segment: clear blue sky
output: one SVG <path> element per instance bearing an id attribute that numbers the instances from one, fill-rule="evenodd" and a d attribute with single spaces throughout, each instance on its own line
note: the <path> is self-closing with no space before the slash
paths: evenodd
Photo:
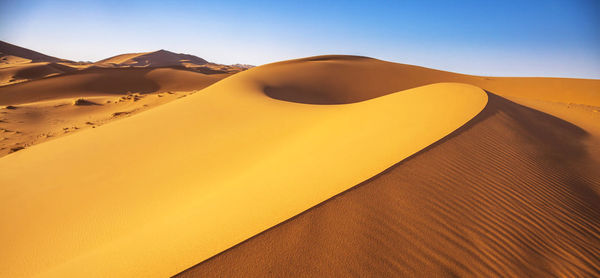
<path id="1" fill-rule="evenodd" d="M 245 63 L 258 65 L 275 61 L 322 54 L 353 54 L 471 74 L 510 76 L 547 76 L 600 78 L 600 0 L 488 1 L 205 1 L 169 1 L 81 0 L 77 1 L 13 0 L 0 0 L 0 39 L 15 44 L 61 58 L 92 61 L 127 52 L 140 52 L 162 49 L 193 54 L 218 63 Z"/>

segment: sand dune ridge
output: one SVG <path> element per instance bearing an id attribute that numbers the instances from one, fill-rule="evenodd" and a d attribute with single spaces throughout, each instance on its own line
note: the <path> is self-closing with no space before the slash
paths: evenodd
<path id="1" fill-rule="evenodd" d="M 52 276 L 87 275 L 98 276 L 109 275 L 126 276 L 130 275 L 159 276 L 172 275 L 302 211 L 368 178 L 448 134 L 476 115 L 485 105 L 487 98 L 482 90 L 470 85 L 451 83 L 433 84 L 353 104 L 323 106 L 285 102 L 267 97 L 263 91 L 265 78 L 276 81 L 287 76 L 273 73 L 280 68 L 266 66 L 241 73 L 216 83 L 204 91 L 114 123 L 42 144 L 8 155 L 0 160 L 0 166 L 7 174 L 2 175 L 2 196 L 11 196 L 10 201 L 2 204 L 2 218 L 14 223 L 13 228 L 2 232 L 4 243 L 14 259 L 3 264 L 10 274 L 36 274 Z M 22 253 L 37 245 L 38 254 Z M 15 210 L 19 203 L 27 203 L 26 207 Z M 25 174 L 36 168 L 37 176 Z M 54 240 L 49 242 L 48 235 L 53 235 Z M 32 226 L 45 229 L 27 229 Z M 392 131 L 386 123 L 393 125 Z"/>

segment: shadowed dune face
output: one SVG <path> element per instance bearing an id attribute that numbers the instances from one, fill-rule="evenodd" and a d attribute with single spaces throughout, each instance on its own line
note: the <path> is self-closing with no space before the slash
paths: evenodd
<path id="1" fill-rule="evenodd" d="M 364 57 L 346 56 L 318 56 L 272 64 L 262 71 L 269 71 L 264 76 L 264 93 L 270 97 L 281 100 L 309 104 L 347 104 L 366 100 L 403 90 L 428 84 L 440 82 L 453 82 L 457 80 L 455 74 L 412 66 L 392 63 Z"/>
<path id="2" fill-rule="evenodd" d="M 600 80 L 567 79 L 563 78 L 525 78 L 472 76 L 409 65 L 388 62 L 365 57 L 331 55 L 306 58 L 270 64 L 268 70 L 270 75 L 266 75 L 263 81 L 265 94 L 273 98 L 286 101 L 310 104 L 343 104 L 363 101 L 398 91 L 439 82 L 454 82 L 471 84 L 504 96 L 513 96 L 557 102 L 572 103 L 577 103 L 600 106 Z M 267 76 L 277 76 L 277 78 L 271 78 Z"/>
<path id="3" fill-rule="evenodd" d="M 547 277 L 552 276 L 575 277 L 592 277 L 600 274 L 600 176 L 590 164 L 583 141 L 587 135 L 585 131 L 560 119 L 519 105 L 490 93 L 487 107 L 467 124 L 441 141 L 359 185 L 180 274 L 175 277 L 307 277 L 383 276 L 418 277 Z"/>

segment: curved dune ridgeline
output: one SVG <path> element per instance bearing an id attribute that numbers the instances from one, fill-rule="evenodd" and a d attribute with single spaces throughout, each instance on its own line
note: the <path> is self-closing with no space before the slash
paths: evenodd
<path id="1" fill-rule="evenodd" d="M 0 219 L 11 226 L 0 231 L 4 255 L 0 268 L 10 277 L 40 276 L 45 277 L 163 277 L 178 274 L 184 277 L 348 276 L 593 276 L 599 272 L 600 242 L 600 180 L 597 159 L 589 154 L 590 142 L 599 142 L 595 134 L 577 125 L 579 117 L 567 121 L 521 105 L 500 96 L 515 97 L 534 102 L 588 105 L 590 111 L 600 104 L 600 81 L 544 78 L 498 78 L 470 76 L 354 56 L 319 56 L 259 66 L 223 79 L 201 91 L 127 118 L 31 147 L 0 158 Z M 0 100 L 22 101 L 43 97 L 24 89 L 24 85 L 56 88 L 57 93 L 69 95 L 67 88 L 96 86 L 108 93 L 113 89 L 89 73 L 79 73 L 3 87 Z M 187 72 L 189 79 L 173 80 L 182 77 L 172 69 L 133 68 L 124 70 L 134 75 L 122 83 L 154 89 L 161 84 L 185 87 L 204 80 L 200 73 Z M 6 88 L 22 88 L 9 94 Z"/>
<path id="2" fill-rule="evenodd" d="M 153 67 L 168 66 L 181 65 L 189 63 L 196 65 L 209 64 L 206 60 L 192 55 L 184 54 L 179 54 L 164 50 L 160 50 L 153 52 L 124 54 L 105 59 L 97 62 L 97 64 L 118 64 L 132 66 L 148 66 Z"/>

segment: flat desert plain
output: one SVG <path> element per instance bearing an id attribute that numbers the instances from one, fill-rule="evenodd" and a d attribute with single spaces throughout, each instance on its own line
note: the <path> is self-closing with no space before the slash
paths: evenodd
<path id="1" fill-rule="evenodd" d="M 356 56 L 329 55 L 290 60 L 255 67 L 213 64 L 199 57 L 165 51 L 123 54 L 96 62 L 75 62 L 52 57 L 2 42 L 0 72 L 0 198 L 1 276 L 12 277 L 533 277 L 600 277 L 600 80 L 556 78 L 490 77 L 472 76 Z"/>

